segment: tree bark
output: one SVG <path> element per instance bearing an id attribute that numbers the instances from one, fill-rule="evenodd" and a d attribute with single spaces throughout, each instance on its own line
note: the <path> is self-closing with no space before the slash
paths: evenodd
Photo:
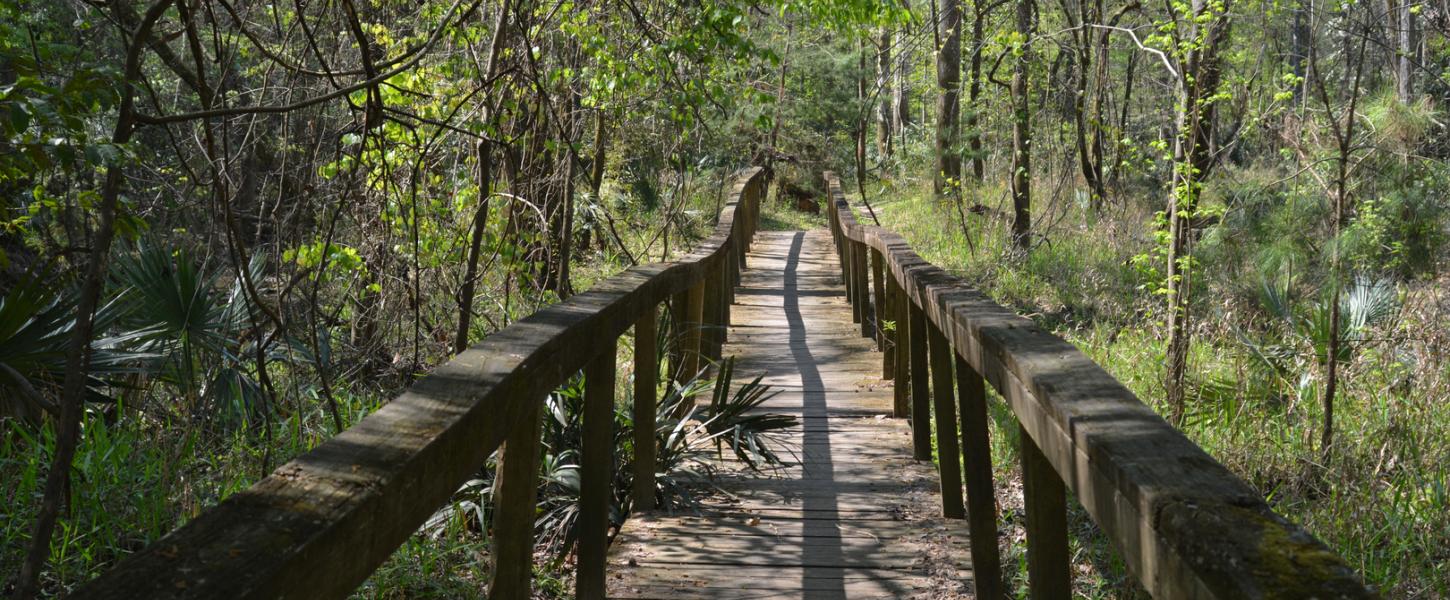
<path id="1" fill-rule="evenodd" d="M 895 80 L 892 90 L 892 107 L 893 131 L 900 135 L 902 144 L 906 144 L 906 129 L 911 120 L 910 111 L 910 75 L 911 65 L 909 48 L 910 38 L 910 31 L 903 25 L 897 29 L 895 33 L 897 48 L 893 70 L 893 76 Z M 910 10 L 909 0 L 902 0 L 903 9 Z"/>
<path id="2" fill-rule="evenodd" d="M 878 152 L 883 160 L 890 160 L 894 154 L 893 123 L 893 106 L 894 92 L 892 50 L 893 37 L 889 28 L 882 27 L 879 37 L 876 66 L 877 72 L 877 108 L 876 112 Z"/>
<path id="3" fill-rule="evenodd" d="M 1021 37 L 1021 49 L 1014 63 L 1011 90 L 1013 109 L 1013 129 L 1012 192 L 1014 212 L 1012 227 L 1012 242 L 1015 249 L 1024 253 L 1030 246 L 1031 166 L 1031 100 L 1029 90 L 1029 70 L 1031 66 L 1034 0 L 1017 0 L 1015 20 L 1017 32 Z"/>
<path id="4" fill-rule="evenodd" d="M 1412 11 L 1409 0 L 1388 0 L 1393 10 L 1388 21 L 1393 24 L 1395 31 L 1395 51 L 1393 59 L 1397 98 L 1403 104 L 1410 104 L 1414 93 L 1413 67 L 1414 49 L 1412 43 L 1412 36 L 1414 24 Z"/>
<path id="5" fill-rule="evenodd" d="M 937 170 L 934 187 L 938 199 L 955 198 L 960 195 L 961 177 L 960 122 L 961 26 L 960 0 L 938 0 L 938 34 L 941 44 L 937 58 L 938 105 L 936 131 L 936 148 Z"/>
<path id="6" fill-rule="evenodd" d="M 973 0 L 973 17 L 968 84 L 968 100 L 966 120 L 966 132 L 972 176 L 979 183 L 984 180 L 985 172 L 985 156 L 979 122 L 980 104 L 979 100 L 982 89 L 982 53 L 984 46 L 984 33 L 985 23 L 990 7 L 983 7 L 983 0 Z"/>

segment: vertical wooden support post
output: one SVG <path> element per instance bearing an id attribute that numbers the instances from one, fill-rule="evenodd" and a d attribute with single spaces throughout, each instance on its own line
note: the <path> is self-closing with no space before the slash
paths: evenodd
<path id="1" fill-rule="evenodd" d="M 933 399 L 935 412 L 935 424 L 943 516 L 947 518 L 959 519 L 966 517 L 963 501 L 959 443 L 952 369 L 954 363 L 952 350 L 946 338 L 938 327 L 928 324 Z"/>
<path id="2" fill-rule="evenodd" d="M 491 600 L 505 600 L 526 599 L 531 597 L 535 515 L 538 484 L 538 464 L 540 448 L 542 398 L 527 402 L 520 422 L 512 427 L 499 454 L 494 495 L 496 516 L 491 545 L 492 564 L 488 595 Z"/>
<path id="3" fill-rule="evenodd" d="M 722 274 L 724 278 L 724 301 L 721 307 L 721 314 L 719 338 L 722 346 L 728 339 L 728 327 L 731 321 L 731 307 L 735 301 L 735 291 L 739 281 L 739 264 L 732 255 L 726 265 Z M 732 251 L 738 250 L 740 243 L 736 240 L 731 243 Z"/>
<path id="4" fill-rule="evenodd" d="M 956 375 L 960 406 L 963 452 L 973 573 L 976 598 L 996 599 L 1004 597 L 1000 574 L 1000 560 L 997 542 L 997 517 L 984 378 L 960 357 L 956 356 Z"/>
<path id="5" fill-rule="evenodd" d="M 749 223 L 750 219 L 750 203 L 745 200 L 742 210 L 742 218 L 737 222 L 736 229 L 738 243 L 736 245 L 736 251 L 738 263 L 737 268 L 737 276 L 735 281 L 736 285 L 740 284 L 738 274 L 747 269 L 747 256 L 750 246 L 751 236 Z"/>
<path id="6" fill-rule="evenodd" d="M 897 355 L 896 348 L 900 339 L 900 331 L 905 325 L 898 316 L 898 301 L 899 289 L 894 277 L 889 269 L 884 269 L 885 290 L 883 302 L 882 321 L 892 321 L 892 327 L 888 330 L 883 326 L 882 331 L 883 379 L 888 380 L 895 379 Z"/>
<path id="7" fill-rule="evenodd" d="M 909 357 L 909 322 L 908 303 L 903 290 L 894 276 L 889 283 L 891 298 L 892 315 L 895 320 L 895 328 L 893 332 L 894 344 L 888 349 L 893 356 L 893 417 L 904 418 L 909 415 L 910 400 L 909 395 L 910 380 Z"/>
<path id="8" fill-rule="evenodd" d="M 688 291 L 682 291 L 671 296 L 669 303 L 670 322 L 669 341 L 667 345 L 669 352 L 669 369 L 666 375 L 675 380 L 682 379 L 684 367 L 683 360 L 685 349 L 685 323 L 688 310 Z"/>
<path id="9" fill-rule="evenodd" d="M 649 510 L 655 508 L 655 467 L 657 452 L 654 427 L 656 422 L 658 369 L 657 340 L 657 310 L 653 307 L 635 323 L 634 378 L 632 415 L 634 426 L 633 486 L 632 497 L 635 510 Z"/>
<path id="10" fill-rule="evenodd" d="M 682 367 L 677 377 L 682 383 L 689 380 L 697 375 L 700 369 L 701 334 L 705 293 L 705 286 L 702 280 L 686 291 L 684 321 L 681 326 L 682 337 L 681 362 Z"/>
<path id="11" fill-rule="evenodd" d="M 1064 484 L 1025 428 L 1019 425 L 1020 431 L 1024 499 L 1026 514 L 1026 529 L 1029 576 L 1029 591 L 1033 600 L 1048 600 L 1067 599 L 1071 597 L 1070 570 L 1066 518 L 1066 498 Z"/>
<path id="12" fill-rule="evenodd" d="M 853 282 L 856 287 L 856 296 L 860 314 L 861 337 L 874 338 L 872 306 L 869 294 L 870 286 L 867 263 L 867 253 L 869 249 L 865 242 L 855 244 L 853 260 Z"/>
<path id="13" fill-rule="evenodd" d="M 884 288 L 884 267 L 882 254 L 873 248 L 869 250 L 871 262 L 871 273 L 873 305 L 873 327 L 878 351 L 883 352 L 883 377 L 889 370 L 889 364 L 885 359 L 884 354 L 886 345 L 884 328 L 881 321 L 890 318 L 886 306 L 886 300 Z"/>
<path id="14" fill-rule="evenodd" d="M 599 353 L 585 367 L 585 389 L 582 440 L 580 456 L 579 532 L 577 546 L 576 595 L 577 600 L 603 600 L 605 596 L 605 567 L 611 485 L 613 478 L 613 422 L 615 387 L 615 360 L 617 339 L 602 343 Z"/>
<path id="15" fill-rule="evenodd" d="M 928 382 L 928 334 L 926 330 L 927 322 L 924 311 L 913 302 L 908 301 L 910 328 L 909 338 L 911 403 L 911 420 L 914 458 L 918 460 L 930 460 L 932 450 L 930 426 L 930 402 Z"/>
<path id="16" fill-rule="evenodd" d="M 843 235 L 842 239 L 845 249 L 845 261 L 842 265 L 844 275 L 843 280 L 848 300 L 852 310 L 852 323 L 863 323 L 862 302 L 858 295 L 858 287 L 856 283 L 857 274 L 855 267 L 856 262 L 855 257 L 857 250 L 855 243 Z"/>
<path id="17" fill-rule="evenodd" d="M 703 284 L 702 313 L 700 332 L 700 354 L 702 358 L 701 365 L 707 360 L 714 358 L 714 338 L 716 330 L 721 291 L 718 262 L 715 266 L 706 267 Z"/>

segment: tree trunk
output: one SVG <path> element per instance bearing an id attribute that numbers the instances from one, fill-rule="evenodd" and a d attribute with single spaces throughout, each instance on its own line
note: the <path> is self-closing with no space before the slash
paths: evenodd
<path id="1" fill-rule="evenodd" d="M 1091 110 L 1097 110 L 1099 94 L 1096 85 L 1103 78 L 1094 70 L 1094 33 L 1090 26 L 1099 22 L 1101 14 L 1100 5 L 1092 0 L 1078 0 L 1075 15 L 1070 0 L 1062 0 L 1062 8 L 1074 30 L 1071 37 L 1075 59 L 1072 71 L 1073 95 L 1067 107 L 1074 124 L 1076 150 L 1078 154 L 1080 171 L 1090 194 L 1090 204 L 1095 213 L 1100 210 L 1104 191 L 1100 158 L 1100 137 L 1095 132 L 1100 129 L 1099 122 L 1096 118 L 1090 120 L 1088 100 L 1090 93 L 1088 85 L 1089 72 L 1093 73 L 1094 89 L 1090 91 L 1095 100 Z"/>
<path id="2" fill-rule="evenodd" d="M 492 144 L 487 140 L 481 140 L 477 147 L 477 167 L 478 203 L 473 221 L 464 279 L 458 297 L 458 316 L 454 344 L 454 353 L 461 353 L 468 347 L 474 300 L 477 284 L 479 263 L 488 215 L 492 189 Z M 503 2 L 500 6 L 492 25 L 491 39 L 482 79 L 486 82 L 492 80 L 497 73 L 503 47 L 508 43 L 508 2 Z M 489 120 L 492 111 L 487 111 L 484 117 L 485 121 Z"/>
<path id="3" fill-rule="evenodd" d="M 966 135 L 972 169 L 972 176 L 979 183 L 985 178 L 985 158 L 979 120 L 982 73 L 982 53 L 984 45 L 984 27 L 987 16 L 986 7 L 982 7 L 982 0 L 974 0 L 973 5 L 973 18 L 968 86 L 968 101 L 966 123 L 967 130 Z"/>
<path id="4" fill-rule="evenodd" d="M 936 148 L 937 170 L 934 187 L 938 199 L 959 197 L 961 178 L 960 123 L 961 23 L 960 0 L 939 0 L 938 8 L 939 18 L 938 34 L 941 44 L 937 59 L 938 104 L 936 131 Z"/>
<path id="5" fill-rule="evenodd" d="M 878 152 L 883 160 L 888 160 L 894 156 L 893 123 L 893 62 L 891 58 L 892 34 L 888 28 L 883 27 L 879 37 L 879 46 L 877 54 L 877 90 L 878 98 L 876 115 L 877 119 L 877 138 Z"/>
<path id="6" fill-rule="evenodd" d="M 1206 0 L 1194 0 L 1194 25 L 1188 33 L 1189 39 L 1203 41 L 1192 48 L 1180 64 L 1179 107 L 1176 113 L 1177 133 L 1175 139 L 1173 186 L 1169 204 L 1170 240 L 1167 270 L 1167 283 L 1169 303 L 1169 332 L 1166 351 L 1167 373 L 1165 385 L 1174 423 L 1181 424 L 1185 409 L 1185 376 L 1187 356 L 1190 348 L 1191 232 L 1203 181 L 1213 168 L 1212 144 L 1215 104 L 1209 100 L 1219 87 L 1221 72 L 1218 49 L 1227 38 L 1229 29 L 1226 2 L 1221 8 L 1223 12 L 1212 9 Z"/>
<path id="7" fill-rule="evenodd" d="M 1401 104 L 1410 104 L 1414 93 L 1413 68 L 1414 49 L 1412 45 L 1413 15 L 1409 0 L 1390 0 L 1393 5 L 1393 11 L 1388 21 L 1394 24 L 1395 34 L 1395 51 L 1393 63 L 1396 83 L 1396 95 Z"/>
<path id="8" fill-rule="evenodd" d="M 893 129 L 901 138 L 901 143 L 906 144 L 906 129 L 911 120 L 910 113 L 909 79 L 911 67 L 909 48 L 910 40 L 910 31 L 903 25 L 897 29 L 895 33 L 897 48 L 893 70 L 894 84 L 892 88 L 892 107 Z M 902 0 L 903 7 L 910 10 L 908 0 Z"/>
<path id="9" fill-rule="evenodd" d="M 1011 90 L 1013 109 L 1013 153 L 1011 182 L 1014 212 L 1012 227 L 1012 240 L 1014 248 L 1020 252 L 1025 252 L 1030 245 L 1031 167 L 1031 101 L 1028 81 L 1032 58 L 1033 12 L 1033 0 L 1016 0 L 1016 28 L 1022 40 L 1020 52 L 1014 62 Z"/>
<path id="10" fill-rule="evenodd" d="M 471 324 L 473 303 L 479 276 L 478 268 L 489 210 L 489 204 L 492 186 L 491 177 L 491 142 L 482 139 L 477 146 L 477 169 L 478 203 L 473 220 L 471 237 L 465 267 L 465 274 L 458 297 L 458 316 L 454 347 L 454 354 L 463 352 L 469 346 L 469 331 Z"/>
<path id="11" fill-rule="evenodd" d="M 866 160 L 867 138 L 872 109 L 868 107 L 868 97 L 867 41 L 864 35 L 858 46 L 857 96 L 858 108 L 858 117 L 855 129 L 855 147 L 854 151 L 856 178 L 859 188 L 864 191 L 864 181 L 867 175 Z"/>

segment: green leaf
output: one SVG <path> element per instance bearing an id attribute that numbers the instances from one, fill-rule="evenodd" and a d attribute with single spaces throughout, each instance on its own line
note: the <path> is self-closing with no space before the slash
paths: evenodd
<path id="1" fill-rule="evenodd" d="M 9 107 L 9 118 L 13 133 L 18 134 L 23 132 L 27 129 L 31 119 L 30 115 L 20 103 L 11 103 Z"/>

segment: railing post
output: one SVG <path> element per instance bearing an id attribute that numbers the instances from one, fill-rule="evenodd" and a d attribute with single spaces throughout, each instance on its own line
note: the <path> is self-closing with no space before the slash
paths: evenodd
<path id="1" fill-rule="evenodd" d="M 883 352 L 883 378 L 889 371 L 889 364 L 885 356 L 885 331 L 881 321 L 889 315 L 886 306 L 886 300 L 884 291 L 883 272 L 884 267 L 881 253 L 872 247 L 869 251 L 871 262 L 873 301 L 874 309 L 872 313 L 873 317 L 873 325 L 878 351 Z"/>
<path id="2" fill-rule="evenodd" d="M 991 456 L 984 378 L 959 356 L 955 357 L 957 386 L 959 395 L 963 453 L 973 573 L 976 597 L 992 600 L 1004 598 L 1000 575 L 1000 560 L 997 542 L 997 515 Z"/>
<path id="3" fill-rule="evenodd" d="M 930 402 L 928 382 L 928 364 L 926 320 L 924 311 L 908 298 L 910 329 L 909 337 L 911 404 L 911 418 L 914 458 L 918 460 L 930 460 L 932 449 L 930 427 Z"/>
<path id="4" fill-rule="evenodd" d="M 615 364 L 617 341 L 612 339 L 601 344 L 600 352 L 585 366 L 584 419 L 580 457 L 579 532 L 577 546 L 576 595 L 577 600 L 603 600 L 605 596 L 605 565 L 613 466 L 613 426 L 615 387 Z"/>
<path id="5" fill-rule="evenodd" d="M 657 452 L 655 434 L 657 411 L 658 350 L 657 341 L 657 309 L 652 307 L 635 323 L 634 378 L 632 415 L 634 426 L 633 486 L 632 493 L 633 505 L 636 510 L 649 510 L 655 508 L 655 469 Z"/>
<path id="6" fill-rule="evenodd" d="M 751 204 L 748 199 L 742 198 L 741 212 L 735 226 L 737 230 L 736 257 L 738 262 L 736 271 L 737 275 L 734 283 L 738 285 L 739 281 L 738 274 L 747 269 L 747 255 L 749 251 L 751 238 L 750 227 L 750 218 Z"/>
<path id="7" fill-rule="evenodd" d="M 713 265 L 706 268 L 704 284 L 704 294 L 702 311 L 701 352 L 702 357 L 711 360 L 718 360 L 719 345 L 717 341 L 719 334 L 721 307 L 724 299 L 722 286 L 723 282 L 724 260 L 717 260 Z"/>
<path id="8" fill-rule="evenodd" d="M 893 336 L 894 343 L 890 349 L 893 359 L 893 391 L 894 395 L 893 410 L 893 417 L 904 418 L 909 415 L 910 405 L 909 390 L 911 381 L 909 363 L 909 301 L 905 296 L 904 291 L 897 279 L 893 275 L 889 282 L 889 292 L 891 296 L 891 307 L 895 325 Z"/>
<path id="9" fill-rule="evenodd" d="M 688 291 L 680 291 L 669 298 L 670 334 L 668 347 L 669 353 L 669 369 L 666 374 L 672 381 L 682 379 L 684 370 L 684 356 L 686 348 L 686 329 L 685 324 L 688 311 Z"/>
<path id="10" fill-rule="evenodd" d="M 852 310 L 852 323 L 862 323 L 861 303 L 857 295 L 855 264 L 855 255 L 856 251 L 855 244 L 843 232 L 842 242 L 845 249 L 844 254 L 844 260 L 842 264 L 843 274 L 843 281 L 848 301 Z"/>
<path id="11" fill-rule="evenodd" d="M 855 243 L 855 250 L 852 263 L 853 275 L 853 283 L 856 289 L 855 294 L 859 308 L 861 331 L 861 337 L 874 338 L 872 308 L 869 295 L 869 288 L 870 284 L 867 265 L 867 256 L 868 246 L 863 242 Z"/>
<path id="12" fill-rule="evenodd" d="M 1035 600 L 1054 600 L 1071 598 L 1071 591 L 1066 516 L 1066 497 L 1064 485 L 1052 466 L 1025 428 L 1019 425 L 1024 500 L 1026 512 L 1026 530 L 1030 596 Z"/>
<path id="13" fill-rule="evenodd" d="M 720 324 L 722 328 L 718 336 L 722 345 L 728 341 L 728 327 L 730 323 L 731 307 L 735 302 L 736 287 L 738 286 L 740 277 L 740 263 L 736 258 L 735 252 L 741 247 L 739 240 L 731 240 L 732 254 L 723 271 L 725 300 L 721 308 L 722 312 Z"/>
<path id="14" fill-rule="evenodd" d="M 541 428 L 541 399 L 526 403 L 522 421 L 511 429 L 503 447 L 499 451 L 494 497 L 495 517 L 491 548 L 492 564 L 488 595 L 491 600 L 505 600 L 526 599 L 531 597 L 535 515 Z"/>
<path id="15" fill-rule="evenodd" d="M 935 411 L 935 424 L 943 516 L 947 518 L 959 519 L 965 517 L 963 499 L 958 430 L 952 370 L 952 350 L 946 338 L 938 327 L 928 324 L 933 398 Z"/>
<path id="16" fill-rule="evenodd" d="M 702 280 L 689 288 L 686 293 L 684 321 L 681 328 L 682 336 L 681 363 L 682 367 L 677 379 L 683 382 L 691 379 L 699 373 L 701 361 L 700 357 L 705 293 L 705 284 Z"/>

